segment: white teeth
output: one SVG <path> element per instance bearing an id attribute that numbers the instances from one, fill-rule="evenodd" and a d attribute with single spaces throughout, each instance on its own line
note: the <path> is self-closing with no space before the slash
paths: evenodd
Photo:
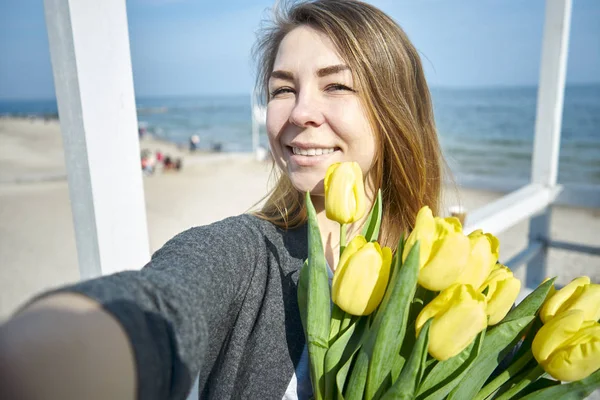
<path id="1" fill-rule="evenodd" d="M 319 148 L 301 149 L 297 147 L 293 147 L 292 149 L 294 154 L 298 155 L 309 156 L 316 156 L 329 154 L 334 152 L 336 150 L 333 148 Z"/>

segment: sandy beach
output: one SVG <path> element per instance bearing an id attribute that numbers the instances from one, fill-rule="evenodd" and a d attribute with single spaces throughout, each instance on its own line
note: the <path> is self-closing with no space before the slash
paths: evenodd
<path id="1" fill-rule="evenodd" d="M 0 118 L 0 320 L 7 317 L 21 304 L 36 293 L 79 279 L 76 250 L 60 130 L 58 121 L 50 121 Z M 178 172 L 158 173 L 144 177 L 146 206 L 151 250 L 155 251 L 174 235 L 193 226 L 202 225 L 248 211 L 266 193 L 271 168 L 270 164 L 256 161 L 248 154 L 212 153 L 192 154 L 171 144 L 151 139 L 142 139 L 141 148 L 153 151 L 160 150 L 166 155 L 183 158 L 183 169 Z M 553 208 L 552 239 L 596 246 L 600 245 L 600 209 L 583 209 L 557 206 Z M 589 275 L 595 282 L 600 282 L 600 257 L 551 249 L 548 276 L 558 276 L 558 283 L 563 285 L 578 275 Z M 455 204 L 458 200 L 471 211 L 498 198 L 502 193 L 451 187 L 445 194 L 445 206 Z M 500 235 L 502 260 L 506 261 L 526 246 L 528 226 L 524 221 Z"/>

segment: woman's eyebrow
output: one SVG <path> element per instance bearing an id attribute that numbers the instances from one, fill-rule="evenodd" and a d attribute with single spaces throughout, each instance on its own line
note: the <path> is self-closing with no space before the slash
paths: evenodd
<path id="1" fill-rule="evenodd" d="M 316 75 L 319 77 L 323 77 L 341 72 L 350 69 L 347 65 L 343 64 L 337 64 L 339 65 L 334 65 L 321 68 L 317 70 Z M 288 71 L 280 70 L 275 70 L 270 73 L 270 78 L 275 78 L 284 80 L 289 81 L 293 81 L 294 79 L 293 73 Z"/>
<path id="2" fill-rule="evenodd" d="M 294 79 L 293 75 L 291 72 L 280 70 L 271 71 L 270 78 L 276 78 L 288 81 L 293 81 Z"/>
<path id="3" fill-rule="evenodd" d="M 317 76 L 319 77 L 323 77 L 329 75 L 338 73 L 350 69 L 347 65 L 341 64 L 337 64 L 339 65 L 334 65 L 322 68 L 317 71 Z"/>

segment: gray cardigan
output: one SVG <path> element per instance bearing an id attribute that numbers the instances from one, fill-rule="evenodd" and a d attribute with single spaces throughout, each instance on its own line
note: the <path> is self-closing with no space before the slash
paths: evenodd
<path id="1" fill-rule="evenodd" d="M 202 399 L 282 399 L 298 365 L 305 343 L 297 302 L 297 283 L 299 271 L 307 254 L 307 227 L 284 231 L 267 222 L 250 215 L 240 215 L 207 226 L 192 228 L 174 237 L 152 256 L 151 260 L 141 271 L 128 271 L 76 284 L 59 290 L 81 293 L 98 301 L 123 325 L 135 352 L 138 382 L 138 399 L 183 399 L 199 373 L 199 394 Z"/>

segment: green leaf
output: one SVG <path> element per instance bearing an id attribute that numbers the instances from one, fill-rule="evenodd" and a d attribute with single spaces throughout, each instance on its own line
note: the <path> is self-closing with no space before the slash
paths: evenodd
<path id="1" fill-rule="evenodd" d="M 381 224 L 382 212 L 382 200 L 381 189 L 379 189 L 375 202 L 365 223 L 361 234 L 366 238 L 367 242 L 370 242 L 378 239 L 379 232 Z"/>
<path id="2" fill-rule="evenodd" d="M 525 389 L 519 393 L 519 398 L 523 398 L 526 396 L 545 389 L 556 386 L 561 385 L 561 382 L 556 380 L 543 377 L 528 385 Z M 580 399 L 585 397 L 592 392 L 586 394 L 578 393 L 575 390 L 576 397 L 572 398 Z M 552 397 L 544 397 L 545 400 L 552 399 Z M 564 396 L 560 399 L 565 398 Z"/>
<path id="3" fill-rule="evenodd" d="M 358 351 L 360 347 L 357 347 L 350 356 L 345 362 L 339 370 L 336 376 L 336 382 L 338 397 L 338 399 L 344 400 L 344 396 L 341 394 L 344 392 L 344 388 L 346 384 L 346 380 L 351 366 Z"/>
<path id="4" fill-rule="evenodd" d="M 433 319 L 429 319 L 424 325 L 420 332 L 419 336 L 412 350 L 411 354 L 402 371 L 398 379 L 382 398 L 382 400 L 407 399 L 412 399 L 416 396 L 416 391 L 420 382 L 419 376 L 424 367 L 424 362 L 427 356 L 428 342 L 428 337 L 429 329 Z"/>
<path id="5" fill-rule="evenodd" d="M 516 397 L 529 385 L 545 374 L 545 372 L 541 366 L 533 362 L 533 369 L 526 369 L 519 374 L 518 374 L 501 387 L 499 391 L 494 398 L 498 400 L 509 400 Z"/>
<path id="6" fill-rule="evenodd" d="M 336 378 L 339 370 L 344 364 L 356 351 L 362 342 L 364 336 L 364 332 L 367 326 L 367 318 L 363 317 L 353 324 L 331 345 L 326 354 L 325 361 L 325 375 L 326 399 L 333 399 L 335 391 Z"/>
<path id="7" fill-rule="evenodd" d="M 448 399 L 453 400 L 473 399 L 485 383 L 488 378 L 499 364 L 510 347 L 520 336 L 522 332 L 534 318 L 534 316 L 527 316 L 507 322 L 502 322 L 489 331 L 484 339 L 481 354 L 474 363 L 473 371 L 469 376 L 469 378 L 459 383 L 455 390 L 451 393 Z"/>
<path id="8" fill-rule="evenodd" d="M 366 352 L 370 364 L 368 372 L 366 388 L 366 398 L 375 398 L 377 393 L 384 393 L 391 384 L 391 372 L 396 356 L 399 352 L 405 335 L 410 306 L 416 290 L 419 267 L 419 242 L 417 242 L 411 250 L 404 264 L 400 267 L 401 257 L 397 257 L 396 266 L 392 278 L 392 282 L 388 288 L 375 318 L 369 335 L 361 352 Z M 399 247 L 403 244 L 401 239 Z"/>
<path id="9" fill-rule="evenodd" d="M 402 356 L 398 353 L 395 357 L 394 363 L 392 367 L 391 375 L 392 379 L 392 384 L 397 380 L 406 362 L 406 358 Z"/>
<path id="10" fill-rule="evenodd" d="M 344 318 L 345 312 L 333 302 L 332 306 L 331 321 L 330 327 L 329 342 L 329 346 L 336 340 L 340 333 L 341 329 L 342 319 Z"/>
<path id="11" fill-rule="evenodd" d="M 497 391 L 499 388 L 519 374 L 526 366 L 532 362 L 534 358 L 530 348 L 526 353 L 519 358 L 515 360 L 505 369 L 490 382 L 487 383 L 477 394 L 474 400 L 484 400 Z"/>
<path id="12" fill-rule="evenodd" d="M 356 353 L 354 353 L 343 365 L 339 370 L 336 376 L 337 398 L 339 400 L 345 400 L 343 393 L 346 380 L 350 367 Z"/>
<path id="13" fill-rule="evenodd" d="M 437 400 L 445 399 L 448 394 L 459 384 L 472 369 L 474 362 L 481 353 L 482 346 L 486 331 L 484 329 L 467 348 L 457 355 L 447 360 L 439 362 L 426 377 L 418 391 L 417 400 Z"/>
<path id="14" fill-rule="evenodd" d="M 556 278 L 552 278 L 540 285 L 513 309 L 509 312 L 503 320 L 505 322 L 528 316 L 536 315 L 538 311 L 545 301 L 547 296 L 553 285 Z"/>
<path id="15" fill-rule="evenodd" d="M 418 285 L 417 286 L 416 292 L 410 308 L 407 331 L 401 349 L 400 354 L 405 357 L 409 356 L 416 340 L 415 322 L 419 314 L 426 305 L 437 296 L 438 293 L 428 290 Z"/>
<path id="16" fill-rule="evenodd" d="M 325 356 L 328 347 L 331 307 L 330 302 L 331 298 L 327 268 L 320 232 L 315 209 L 311 201 L 309 192 L 306 192 L 306 203 L 308 214 L 308 259 L 307 278 L 308 284 L 306 294 L 306 332 L 310 366 L 311 379 L 316 400 L 322 400 L 325 393 L 325 380 L 323 374 Z"/>
<path id="17" fill-rule="evenodd" d="M 307 337 L 306 322 L 307 324 L 307 302 L 308 280 L 308 258 L 304 263 L 300 271 L 299 276 L 297 293 L 298 299 L 298 303 L 302 325 L 305 333 L 305 337 Z"/>
<path id="18" fill-rule="evenodd" d="M 344 313 L 343 319 L 341 320 L 340 331 L 340 332 L 344 332 L 355 320 L 359 318 L 358 316 L 354 316 L 348 313 Z"/>
<path id="19" fill-rule="evenodd" d="M 367 353 L 363 352 L 361 348 L 357 355 L 357 358 L 354 364 L 348 385 L 345 395 L 345 400 L 362 400 L 367 378 L 367 373 L 369 366 L 369 361 Z"/>

